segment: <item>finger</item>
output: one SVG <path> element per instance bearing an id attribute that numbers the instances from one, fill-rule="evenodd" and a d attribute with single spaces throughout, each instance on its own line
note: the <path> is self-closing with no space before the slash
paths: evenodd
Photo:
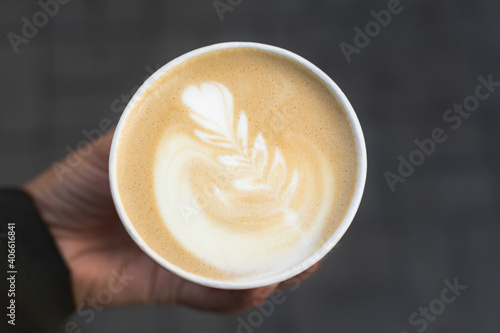
<path id="1" fill-rule="evenodd" d="M 116 129 L 112 129 L 111 131 L 97 138 L 86 146 L 80 148 L 76 153 L 84 156 L 87 164 L 99 170 L 104 170 L 107 172 L 108 168 L 108 164 L 112 142 L 115 130 Z M 86 154 L 84 150 L 91 151 L 91 154 Z"/>
<path id="2" fill-rule="evenodd" d="M 278 287 L 278 289 L 283 290 L 288 289 L 290 288 L 295 290 L 300 284 L 306 280 L 318 270 L 322 262 L 318 262 L 312 266 L 301 273 L 287 280 L 280 283 Z"/>
<path id="3" fill-rule="evenodd" d="M 188 281 L 184 281 L 179 290 L 178 302 L 201 310 L 223 313 L 241 312 L 252 308 L 261 303 L 277 288 L 277 284 L 269 286 L 258 288 L 242 290 L 228 290 L 211 288 L 199 285 Z"/>
<path id="4" fill-rule="evenodd" d="M 112 129 L 111 131 L 105 134 L 99 139 L 98 139 L 92 143 L 95 146 L 97 154 L 102 158 L 109 158 L 110 149 L 111 149 L 112 140 L 114 135 L 115 129 Z"/>

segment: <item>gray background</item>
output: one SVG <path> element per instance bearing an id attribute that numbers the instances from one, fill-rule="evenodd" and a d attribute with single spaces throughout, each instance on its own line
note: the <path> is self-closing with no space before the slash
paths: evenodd
<path id="1" fill-rule="evenodd" d="M 120 116 L 111 107 L 112 102 L 123 94 L 129 94 L 148 74 L 147 67 L 155 68 L 192 49 L 222 41 L 244 40 L 268 43 L 290 49 L 315 63 L 334 79 L 350 99 L 364 129 L 369 157 L 368 179 L 363 201 L 351 228 L 317 274 L 297 289 L 286 293 L 286 302 L 277 307 L 254 332 L 418 332 L 408 321 L 409 316 L 440 296 L 444 280 L 456 278 L 469 287 L 430 324 L 424 332 L 497 332 L 500 326 L 499 211 L 500 188 L 499 121 L 500 90 L 482 104 L 455 132 L 442 119 L 444 111 L 474 93 L 478 76 L 491 74 L 500 82 L 499 61 L 500 2 L 491 0 L 459 1 L 402 0 L 403 10 L 348 64 L 339 47 L 340 42 L 353 43 L 355 26 L 362 27 L 372 19 L 369 11 L 385 9 L 388 1 L 244 0 L 220 21 L 211 1 L 180 0 L 174 1 L 133 0 L 71 1 L 26 45 L 21 45 L 19 54 L 15 54 L 6 36 L 8 32 L 20 33 L 23 16 L 30 17 L 41 8 L 35 1 L 8 0 L 0 3 L 0 186 L 19 186 L 85 140 L 83 131 L 97 128 L 102 118 L 116 119 Z M 181 307 L 153 306 L 107 310 L 98 314 L 92 324 L 80 323 L 84 332 L 237 332 L 239 315 L 246 320 L 252 312 L 231 316 L 221 316 Z M 416 147 L 413 140 L 427 138 L 437 126 L 445 129 L 449 140 L 437 146 L 435 153 L 392 193 L 383 177 L 386 170 L 396 172 L 399 155 L 407 156 Z"/>

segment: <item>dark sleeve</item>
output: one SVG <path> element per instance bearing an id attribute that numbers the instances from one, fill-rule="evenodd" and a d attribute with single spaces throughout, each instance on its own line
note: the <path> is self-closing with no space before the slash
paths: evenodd
<path id="1" fill-rule="evenodd" d="M 0 313 L 0 327 L 6 327 L 0 332 L 55 332 L 65 319 L 74 309 L 68 269 L 63 261 L 45 224 L 42 220 L 31 198 L 25 193 L 19 190 L 6 190 L 0 190 L 0 267 L 2 303 Z"/>

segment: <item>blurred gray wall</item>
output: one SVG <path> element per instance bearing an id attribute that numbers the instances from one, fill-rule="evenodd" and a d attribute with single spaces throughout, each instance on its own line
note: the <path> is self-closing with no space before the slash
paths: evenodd
<path id="1" fill-rule="evenodd" d="M 243 0 L 220 19 L 211 0 L 157 1 L 110 0 L 94 1 L 73 0 L 59 8 L 59 12 L 26 44 L 19 45 L 19 53 L 15 52 L 7 36 L 10 31 L 20 35 L 24 17 L 31 18 L 40 8 L 36 1 L 5 0 L 0 3 L 0 186 L 19 186 L 87 139 L 84 132 L 97 129 L 102 118 L 118 119 L 120 100 L 133 92 L 151 70 L 192 49 L 218 42 L 238 40 L 263 42 L 287 48 L 314 62 L 335 80 L 348 96 L 358 115 L 366 136 L 369 160 L 368 181 L 361 207 L 350 229 L 316 275 L 297 289 L 286 293 L 286 302 L 275 307 L 273 314 L 260 320 L 254 311 L 232 316 L 208 314 L 181 307 L 131 307 L 100 312 L 89 325 L 75 315 L 84 332 L 378 332 L 497 332 L 500 325 L 500 243 L 500 188 L 499 121 L 500 91 L 494 92 L 455 130 L 442 119 L 447 109 L 473 95 L 480 75 L 500 81 L 499 61 L 500 1 L 401 0 L 401 13 L 392 15 L 391 22 L 377 33 L 376 26 L 371 25 L 373 38 L 347 61 L 340 46 L 342 42 L 355 45 L 355 27 L 362 29 L 375 18 L 370 12 L 385 9 L 391 1 L 272 0 L 268 1 Z M 392 193 L 384 176 L 385 171 L 397 173 L 399 154 L 406 158 L 417 148 L 413 140 L 429 138 L 435 128 L 442 128 L 448 138 L 402 183 L 397 183 Z M 441 291 L 455 279 L 468 288 L 452 302 L 440 308 Z M 411 326 L 408 318 L 431 305 L 437 315 Z M 241 328 L 241 320 L 259 327 Z M 414 320 L 426 318 L 420 313 Z"/>

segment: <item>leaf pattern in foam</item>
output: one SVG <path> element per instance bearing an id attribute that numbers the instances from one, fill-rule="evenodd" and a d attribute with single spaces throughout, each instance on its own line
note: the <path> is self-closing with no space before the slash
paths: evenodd
<path id="1" fill-rule="evenodd" d="M 259 172 L 259 173 L 262 178 L 264 171 L 265 167 L 267 163 L 268 153 L 265 141 L 262 135 L 259 133 L 256 138 L 254 144 L 252 148 L 252 162 Z"/>
<path id="2" fill-rule="evenodd" d="M 190 86 L 185 89 L 182 97 L 183 101 L 191 110 L 190 117 L 209 133 L 199 130 L 194 131 L 197 137 L 206 143 L 234 150 L 234 154 L 218 156 L 217 160 L 223 165 L 232 168 L 241 168 L 255 171 L 253 175 L 240 178 L 233 181 L 233 185 L 237 190 L 248 191 L 263 189 L 273 189 L 276 195 L 281 197 L 287 207 L 298 185 L 298 175 L 295 169 L 288 184 L 284 190 L 287 171 L 283 156 L 277 147 L 266 177 L 264 174 L 269 160 L 268 151 L 264 137 L 258 132 L 252 147 L 248 146 L 248 119 L 243 110 L 239 115 L 237 123 L 236 133 L 234 133 L 233 126 L 234 111 L 232 95 L 224 85 L 216 82 L 202 83 L 200 87 Z M 252 152 L 249 157 L 249 148 Z"/>
<path id="3" fill-rule="evenodd" d="M 194 130 L 195 134 L 203 141 L 210 144 L 219 146 L 225 148 L 232 148 L 234 147 L 232 143 L 227 141 L 228 140 L 224 137 L 219 135 L 215 135 L 209 134 L 198 130 Z"/>
<path id="4" fill-rule="evenodd" d="M 248 120 L 246 115 L 243 111 L 242 113 L 241 111 L 238 123 L 237 132 L 238 143 L 245 155 L 246 156 L 248 156 Z"/>
<path id="5" fill-rule="evenodd" d="M 223 155 L 218 157 L 218 161 L 222 164 L 229 167 L 251 167 L 246 157 L 241 155 Z"/>
<path id="6" fill-rule="evenodd" d="M 190 117 L 198 123 L 199 125 L 208 130 L 216 133 L 223 137 L 230 142 L 234 142 L 233 127 L 233 97 L 227 88 L 222 84 L 214 82 L 200 84 L 200 88 L 192 85 L 185 89 L 182 98 L 183 102 L 191 109 Z"/>
<path id="7" fill-rule="evenodd" d="M 281 153 L 279 149 L 276 148 L 273 162 L 270 169 L 268 176 L 268 181 L 271 187 L 271 188 L 275 189 L 275 192 L 278 196 L 284 184 L 286 172 L 285 162 Z"/>

